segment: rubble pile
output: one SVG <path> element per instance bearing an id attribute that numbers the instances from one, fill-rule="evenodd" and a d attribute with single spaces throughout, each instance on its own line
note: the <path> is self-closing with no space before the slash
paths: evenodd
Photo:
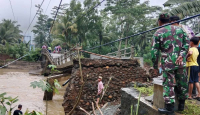
<path id="1" fill-rule="evenodd" d="M 111 76 L 112 78 L 105 93 L 103 100 L 103 102 L 110 102 L 119 100 L 121 97 L 120 90 L 122 87 L 126 87 L 129 83 L 133 81 L 142 82 L 146 82 L 152 78 L 148 75 L 147 75 L 145 69 L 141 68 L 139 63 L 137 60 L 125 59 L 119 59 L 115 60 L 109 59 L 95 59 L 97 60 L 91 59 L 83 59 L 81 60 L 82 66 L 82 71 L 84 79 L 84 85 L 82 95 L 80 99 L 80 101 L 78 105 L 88 111 L 92 111 L 92 104 L 91 104 L 96 98 L 98 81 L 97 83 L 98 76 L 102 76 L 103 77 L 102 81 L 104 84 L 104 88 L 108 83 L 108 82 Z M 82 84 L 80 81 L 81 81 L 80 71 L 78 61 L 74 60 L 74 67 L 72 70 L 71 76 L 71 80 L 68 84 L 68 86 L 64 95 L 64 99 L 63 106 L 66 113 L 67 113 L 72 109 L 78 98 L 79 91 Z M 79 115 L 83 113 L 83 112 L 77 109 L 75 111 L 76 115 Z"/>

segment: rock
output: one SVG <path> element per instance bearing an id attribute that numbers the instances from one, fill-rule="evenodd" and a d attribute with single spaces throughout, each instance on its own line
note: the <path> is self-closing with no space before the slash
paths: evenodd
<path id="1" fill-rule="evenodd" d="M 154 101 L 153 100 L 153 95 L 144 97 L 145 99 L 146 100 L 150 102 Z"/>
<path id="2" fill-rule="evenodd" d="M 81 99 L 82 101 L 77 105 L 81 107 L 82 107 L 87 111 L 92 111 L 91 104 L 94 100 L 95 99 L 96 100 L 98 81 L 97 83 L 98 76 L 102 76 L 103 77 L 102 81 L 104 85 L 104 88 L 108 83 L 109 79 L 112 77 L 108 87 L 102 100 L 104 102 L 112 102 L 120 99 L 121 98 L 120 89 L 128 86 L 133 87 L 135 82 L 137 82 L 138 86 L 143 87 L 147 85 L 148 84 L 143 84 L 143 82 L 147 82 L 147 77 L 150 77 L 152 80 L 151 76 L 147 75 L 144 69 L 140 67 L 140 65 L 137 61 L 137 60 L 128 59 L 124 60 L 119 60 L 103 59 L 101 60 L 81 59 L 81 61 L 83 69 L 83 74 L 85 85 L 84 85 L 82 94 Z M 81 80 L 79 68 L 74 67 L 72 70 L 71 76 L 72 80 L 68 83 L 64 97 L 64 101 L 63 106 L 66 113 L 68 113 L 76 102 L 77 98 L 73 98 L 77 96 L 82 83 L 79 81 Z M 77 110 L 75 111 L 76 115 L 80 115 L 84 112 Z M 74 64 L 77 65 L 79 61 L 75 60 L 74 59 Z"/>

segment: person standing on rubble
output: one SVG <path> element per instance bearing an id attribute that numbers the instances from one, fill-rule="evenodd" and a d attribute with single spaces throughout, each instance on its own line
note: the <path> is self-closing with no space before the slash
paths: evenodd
<path id="1" fill-rule="evenodd" d="M 187 98 L 187 91 L 188 93 L 187 87 L 188 89 L 186 70 L 186 55 L 189 48 L 189 39 L 186 34 L 180 27 L 176 26 L 168 25 L 157 30 L 153 36 L 152 46 L 151 55 L 154 69 L 154 73 L 158 75 L 158 63 L 160 59 L 161 58 L 161 62 L 163 73 L 163 95 L 165 104 L 165 108 L 158 108 L 158 111 L 162 114 L 170 114 L 174 113 L 175 94 L 174 89 L 175 85 L 177 86 L 179 103 L 178 108 L 179 112 L 184 110 L 185 101 Z M 160 26 L 162 26 L 168 23 L 169 23 L 170 19 L 169 15 L 165 13 L 159 15 L 158 24 Z M 160 53 L 161 57 L 159 57 Z"/>
<path id="2" fill-rule="evenodd" d="M 103 93 L 103 89 L 104 87 L 102 81 L 102 77 L 100 75 L 98 78 L 98 86 L 97 99 L 97 104 L 99 104 L 100 99 Z"/>

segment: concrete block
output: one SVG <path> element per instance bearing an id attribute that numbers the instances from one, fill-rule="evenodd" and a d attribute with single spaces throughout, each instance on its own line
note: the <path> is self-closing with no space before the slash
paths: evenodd
<path id="1" fill-rule="evenodd" d="M 121 91 L 121 115 L 130 115 L 131 113 L 131 105 L 133 105 L 133 112 L 136 112 L 137 105 L 139 96 L 139 92 L 133 88 L 131 87 L 129 88 L 122 88 Z M 153 107 L 150 102 L 146 101 L 143 96 L 142 98 L 141 96 L 140 100 L 139 107 L 138 115 L 160 115 L 157 110 L 158 109 L 153 108 Z"/>
<path id="2" fill-rule="evenodd" d="M 162 77 L 157 77 L 159 78 L 154 78 L 153 80 L 154 86 L 153 93 L 154 91 L 153 102 L 153 106 L 155 106 L 157 108 L 164 108 L 165 102 L 164 104 L 163 92 Z M 175 111 L 178 110 L 178 100 L 176 95 L 175 98 Z M 175 94 L 177 92 L 175 89 Z"/>

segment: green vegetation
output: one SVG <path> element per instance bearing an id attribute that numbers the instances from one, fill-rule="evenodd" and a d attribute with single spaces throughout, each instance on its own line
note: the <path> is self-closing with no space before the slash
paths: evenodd
<path id="1" fill-rule="evenodd" d="M 61 88 L 61 86 L 56 78 L 54 81 L 54 84 L 52 85 L 50 85 L 48 81 L 49 79 L 46 80 L 40 80 L 39 82 L 37 81 L 31 82 L 30 88 L 31 87 L 36 88 L 37 87 L 42 89 L 42 91 L 53 92 L 55 92 L 57 95 L 59 93 L 57 87 L 60 88 Z M 54 72 L 59 71 L 55 69 L 58 68 L 54 65 L 48 65 L 49 68 L 51 68 L 51 76 L 52 74 L 53 76 Z"/>
<path id="2" fill-rule="evenodd" d="M 35 111 L 29 112 L 28 108 L 24 114 L 25 115 L 44 115 L 40 112 Z"/>
<path id="3" fill-rule="evenodd" d="M 51 46 L 53 50 L 55 46 L 60 45 L 64 49 L 68 50 L 77 44 L 79 44 L 85 49 L 96 46 L 104 44 L 108 42 L 128 36 L 134 33 L 145 31 L 153 27 L 152 23 L 156 21 L 156 17 L 151 15 L 157 15 L 162 10 L 161 7 L 155 6 L 150 6 L 148 2 L 140 3 L 140 0 L 122 0 L 118 1 L 112 0 L 108 0 L 105 6 L 105 8 L 100 10 L 96 9 L 92 10 L 90 9 L 100 2 L 97 0 L 84 0 L 83 5 L 77 0 L 71 0 L 70 4 L 63 4 L 60 11 L 54 26 L 51 31 L 51 35 L 48 35 L 51 26 L 50 25 L 52 20 L 50 16 L 44 15 L 42 8 L 40 11 L 37 22 L 34 29 L 32 30 L 35 35 L 35 39 L 34 40 L 38 47 L 40 47 L 44 44 Z M 153 32 L 140 36 L 139 36 L 104 46 L 95 49 L 90 51 L 96 53 L 105 55 L 106 54 L 112 52 L 128 47 L 132 45 L 136 46 L 135 51 L 135 56 L 142 56 L 148 52 L 150 52 L 150 45 L 151 39 Z M 148 57 L 145 62 L 152 65 Z M 89 57 L 89 54 L 83 53 L 84 57 Z M 86 14 L 87 10 L 91 10 L 90 12 Z M 55 7 L 52 14 L 55 14 Z"/>
<path id="4" fill-rule="evenodd" d="M 153 86 L 149 86 L 147 87 L 133 87 L 136 89 L 142 93 L 142 94 L 150 96 L 151 95 L 153 95 Z"/>
<path id="5" fill-rule="evenodd" d="M 71 0 L 70 4 L 62 4 L 58 14 L 57 18 L 53 27 L 51 28 L 53 19 L 49 17 L 54 16 L 57 9 L 57 7 L 53 8 L 51 15 L 45 15 L 43 9 L 40 10 L 37 16 L 38 19 L 32 31 L 34 34 L 34 41 L 37 48 L 41 48 L 44 44 L 54 49 L 55 46 L 60 45 L 64 50 L 67 49 L 68 50 L 78 44 L 85 50 L 89 48 L 104 44 L 115 40 L 141 32 L 148 30 L 156 26 L 157 19 L 158 15 L 162 12 L 168 12 L 172 15 L 178 15 L 183 18 L 197 14 L 199 11 L 198 7 L 200 2 L 199 0 L 169 0 L 163 5 L 167 8 L 163 9 L 159 6 L 150 6 L 148 1 L 142 2 L 139 0 L 107 0 L 105 3 L 105 7 L 100 9 L 99 8 L 91 9 L 99 3 L 99 0 L 84 0 L 83 4 L 77 0 Z M 1 25 L 0 32 L 0 53 L 4 53 L 8 54 L 12 57 L 17 58 L 23 55 L 29 51 L 29 43 L 22 43 L 22 39 L 21 30 L 19 30 L 19 25 L 14 21 L 4 19 L 0 24 Z M 129 47 L 133 45 L 135 46 L 134 52 L 136 57 L 144 57 L 144 62 L 148 65 L 153 66 L 150 57 L 151 45 L 152 37 L 155 31 L 152 31 L 147 33 L 140 35 L 104 46 L 94 49 L 90 50 L 90 52 L 96 53 L 104 55 L 108 53 L 120 50 Z M 193 29 L 195 33 L 200 31 L 199 21 L 199 17 L 198 17 L 183 23 L 189 25 Z M 31 57 L 25 59 L 28 61 L 35 61 L 35 56 Z M 84 57 L 89 57 L 89 54 L 83 53 Z M 37 5 L 35 6 L 38 8 L 41 6 Z M 51 31 L 50 36 L 49 33 L 50 29 Z M 88 14 L 87 11 L 91 11 Z"/>
<path id="6" fill-rule="evenodd" d="M 6 93 L 2 93 L 1 95 L 0 93 L 0 115 L 12 115 L 12 110 L 17 106 L 14 106 L 12 105 L 19 101 L 18 97 L 13 98 L 9 96 L 8 98 L 6 95 Z M 25 115 L 44 115 L 42 113 L 34 111 L 30 112 L 29 113 L 28 108 L 24 114 Z"/>
<path id="7" fill-rule="evenodd" d="M 36 88 L 37 87 L 42 89 L 42 91 L 45 91 L 52 92 L 52 91 L 56 93 L 57 94 L 59 94 L 57 87 L 61 88 L 59 87 L 61 87 L 57 79 L 55 79 L 54 82 L 54 86 L 51 86 L 48 82 L 44 80 L 40 80 L 39 82 L 37 81 L 31 82 L 30 88 L 31 87 Z"/>
<path id="8" fill-rule="evenodd" d="M 185 105 L 185 110 L 183 112 L 179 112 L 185 115 L 198 115 L 200 112 L 200 108 L 199 110 L 200 106 L 198 103 L 197 105 L 197 101 L 193 100 L 186 100 Z"/>
<path id="9" fill-rule="evenodd" d="M 12 110 L 17 106 L 12 107 L 14 106 L 11 106 L 19 100 L 17 99 L 18 97 L 13 98 L 11 97 L 6 97 L 6 93 L 2 93 L 1 95 L 0 93 L 0 111 L 1 115 L 6 115 L 6 113 L 9 115 L 11 115 Z M 8 107 L 6 107 L 7 104 Z"/>

